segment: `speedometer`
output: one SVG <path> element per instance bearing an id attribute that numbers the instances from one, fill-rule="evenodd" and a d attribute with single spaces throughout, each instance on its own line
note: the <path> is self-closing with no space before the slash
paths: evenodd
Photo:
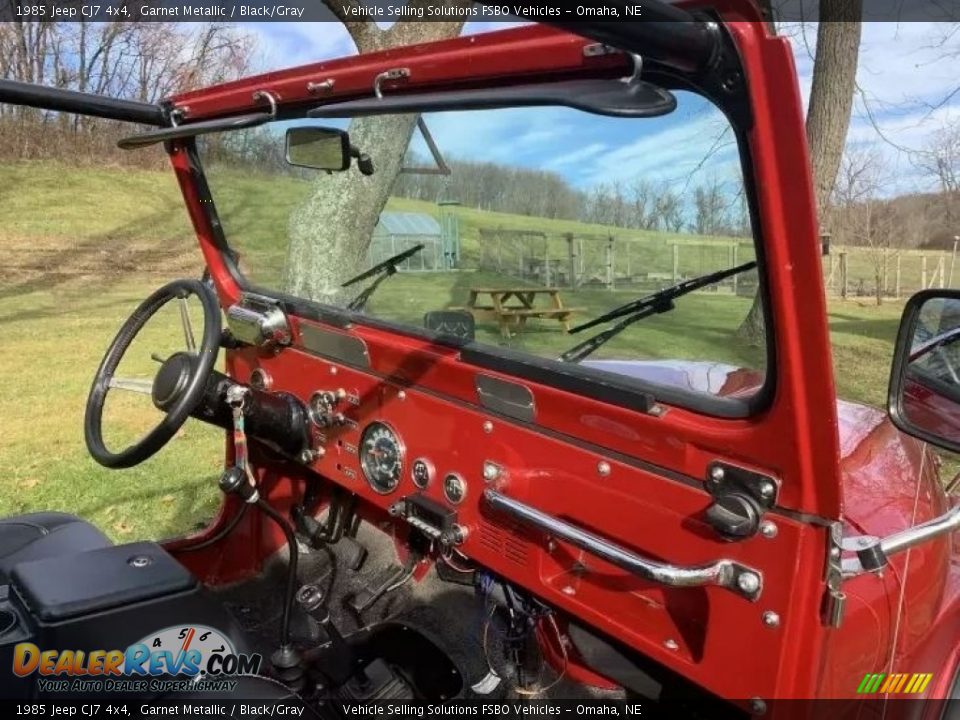
<path id="1" fill-rule="evenodd" d="M 402 475 L 403 457 L 403 446 L 397 434 L 386 424 L 375 421 L 366 427 L 361 435 L 360 458 L 362 471 L 372 489 L 381 494 L 390 493 L 396 488 Z"/>

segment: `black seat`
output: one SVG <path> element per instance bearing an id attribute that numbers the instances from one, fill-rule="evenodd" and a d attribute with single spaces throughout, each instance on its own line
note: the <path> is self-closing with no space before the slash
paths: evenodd
<path id="1" fill-rule="evenodd" d="M 96 527 L 73 515 L 59 512 L 40 512 L 0 519 L 0 584 L 9 584 L 12 567 L 22 561 L 43 559 L 66 554 L 72 554 L 112 546 L 111 542 Z"/>

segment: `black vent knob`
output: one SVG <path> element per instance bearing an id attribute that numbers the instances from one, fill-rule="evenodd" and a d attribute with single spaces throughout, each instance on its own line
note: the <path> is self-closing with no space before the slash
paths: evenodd
<path id="1" fill-rule="evenodd" d="M 758 531 L 760 522 L 761 510 L 756 501 L 747 494 L 736 492 L 719 496 L 706 511 L 706 520 L 719 534 L 729 539 L 740 539 L 752 536 Z"/>

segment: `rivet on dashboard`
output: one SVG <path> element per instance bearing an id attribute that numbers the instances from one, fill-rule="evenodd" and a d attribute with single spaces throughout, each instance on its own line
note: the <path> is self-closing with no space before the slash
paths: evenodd
<path id="1" fill-rule="evenodd" d="M 336 366 L 331 366 L 330 369 L 330 374 L 335 375 L 337 374 L 338 370 Z"/>
<path id="2" fill-rule="evenodd" d="M 780 617 L 776 612 L 772 611 L 765 611 L 762 616 L 763 623 L 766 627 L 773 628 L 778 627 L 780 623 Z"/>
<path id="3" fill-rule="evenodd" d="M 485 421 L 482 427 L 484 432 L 488 434 L 492 433 L 493 429 L 493 423 L 490 421 Z"/>
<path id="4" fill-rule="evenodd" d="M 403 399 L 404 401 L 406 397 L 406 393 L 404 390 L 400 390 L 397 394 L 398 399 L 402 401 Z"/>
<path id="5" fill-rule="evenodd" d="M 666 639 L 663 644 L 666 649 L 673 651 L 679 650 L 679 645 L 675 640 L 671 639 Z"/>
<path id="6" fill-rule="evenodd" d="M 611 472 L 611 467 L 609 463 L 605 461 L 600 461 L 597 465 L 597 471 L 600 476 L 605 477 L 609 476 Z"/>
<path id="7" fill-rule="evenodd" d="M 769 539 L 775 538 L 778 533 L 778 528 L 772 521 L 766 520 L 761 523 L 759 529 L 762 536 Z"/>
<path id="8" fill-rule="evenodd" d="M 562 592 L 568 596 L 572 596 L 576 594 L 576 591 L 574 587 L 568 585 L 562 588 Z"/>

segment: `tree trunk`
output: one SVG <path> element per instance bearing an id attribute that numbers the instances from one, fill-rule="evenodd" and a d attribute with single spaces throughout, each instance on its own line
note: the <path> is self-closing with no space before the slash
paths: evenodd
<path id="1" fill-rule="evenodd" d="M 829 198 L 835 184 L 847 136 L 854 94 L 862 24 L 862 0 L 820 0 L 818 33 L 809 107 L 806 122 L 806 128 L 817 211 L 823 223 L 829 208 Z M 762 302 L 758 292 L 747 316 L 737 331 L 737 337 L 753 345 L 761 345 L 765 342 Z"/>
<path id="2" fill-rule="evenodd" d="M 372 157 L 375 173 L 365 177 L 354 167 L 344 172 L 318 175 L 305 202 L 291 213 L 289 224 L 289 241 L 285 271 L 285 287 L 290 294 L 319 301 L 335 302 L 342 297 L 341 283 L 359 271 L 364 263 L 373 232 L 399 170 L 416 122 L 416 115 L 355 118 L 349 129 L 352 144 Z"/>

